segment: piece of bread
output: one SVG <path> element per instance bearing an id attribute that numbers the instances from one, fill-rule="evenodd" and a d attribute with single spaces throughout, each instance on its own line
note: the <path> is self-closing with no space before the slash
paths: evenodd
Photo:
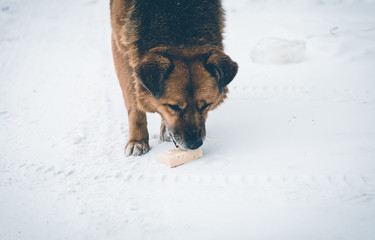
<path id="1" fill-rule="evenodd" d="M 160 153 L 158 155 L 159 162 L 172 168 L 183 164 L 188 162 L 202 157 L 203 155 L 201 147 L 195 150 L 190 150 L 186 151 L 179 148 L 175 148 L 175 149 L 168 150 Z"/>

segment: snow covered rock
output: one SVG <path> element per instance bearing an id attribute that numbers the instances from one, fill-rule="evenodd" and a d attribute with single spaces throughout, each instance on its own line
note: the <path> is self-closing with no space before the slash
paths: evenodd
<path id="1" fill-rule="evenodd" d="M 306 51 L 306 45 L 304 41 L 294 40 L 290 40 L 279 38 L 265 38 L 260 41 L 257 44 L 253 49 L 251 55 L 253 62 L 265 64 L 277 64 L 296 63 L 300 62 L 304 59 Z"/>

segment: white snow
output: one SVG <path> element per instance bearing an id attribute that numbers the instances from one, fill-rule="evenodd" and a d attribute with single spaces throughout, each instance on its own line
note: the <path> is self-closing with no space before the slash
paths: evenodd
<path id="1" fill-rule="evenodd" d="M 255 63 L 270 64 L 300 63 L 304 59 L 306 51 L 306 45 L 304 41 L 294 40 L 289 40 L 280 38 L 268 37 L 270 38 L 265 38 L 258 42 L 252 51 L 251 56 L 252 59 Z"/>
<path id="2" fill-rule="evenodd" d="M 127 116 L 113 66 L 110 43 L 109 1 L 89 0 L 0 0 L 0 239 L 49 239 L 143 239 L 315 239 L 348 239 L 373 240 L 375 233 L 375 69 L 375 2 L 371 0 L 248 0 L 224 1 L 227 14 L 225 50 L 240 66 L 239 74 L 231 84 L 229 99 L 219 108 L 208 115 L 207 138 L 203 146 L 204 157 L 171 170 L 157 162 L 157 153 L 173 148 L 173 143 L 162 143 L 158 140 L 160 117 L 149 114 L 149 124 L 151 151 L 144 156 L 125 158 L 123 150 L 128 135 Z M 258 42 L 269 37 L 302 41 L 306 44 L 306 53 L 302 62 L 291 64 L 259 64 L 252 61 L 251 53 Z"/>

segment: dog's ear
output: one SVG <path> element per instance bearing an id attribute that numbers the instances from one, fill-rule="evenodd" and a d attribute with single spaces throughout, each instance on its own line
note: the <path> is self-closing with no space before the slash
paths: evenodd
<path id="1" fill-rule="evenodd" d="M 220 50 L 217 49 L 206 54 L 206 59 L 205 67 L 211 74 L 213 76 L 216 78 L 220 93 L 223 93 L 226 86 L 233 80 L 237 73 L 238 69 L 238 64 Z"/>
<path id="2" fill-rule="evenodd" d="M 173 63 L 166 57 L 159 54 L 153 53 L 149 53 L 144 56 L 141 61 L 139 65 L 135 68 L 135 72 L 142 85 L 158 100 L 163 94 L 164 90 L 164 84 L 165 80 L 169 75 L 173 71 L 174 67 Z"/>

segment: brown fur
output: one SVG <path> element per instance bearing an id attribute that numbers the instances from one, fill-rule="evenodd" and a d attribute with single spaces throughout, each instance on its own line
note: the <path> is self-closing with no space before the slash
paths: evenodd
<path id="1" fill-rule="evenodd" d="M 137 18 L 135 16 L 141 0 L 111 0 L 112 48 L 116 72 L 119 80 L 128 113 L 129 123 L 129 138 L 126 148 L 127 155 L 141 155 L 149 150 L 146 112 L 157 112 L 162 116 L 161 133 L 161 140 L 167 140 L 170 136 L 176 144 L 185 149 L 193 149 L 199 147 L 205 135 L 205 122 L 209 111 L 215 108 L 225 100 L 228 91 L 226 85 L 233 79 L 237 72 L 237 64 L 223 53 L 221 41 L 222 23 L 222 17 L 218 15 L 218 24 L 209 23 L 206 28 L 211 26 L 213 29 L 220 28 L 220 31 L 208 32 L 207 41 L 203 41 L 200 36 L 196 42 L 186 44 L 186 40 L 179 42 L 179 36 L 175 42 L 170 42 L 166 45 L 163 35 L 158 37 L 159 33 L 168 31 L 170 26 L 159 25 L 160 31 L 155 33 L 155 39 L 146 48 L 141 36 L 148 37 L 142 31 L 143 23 L 140 19 L 147 19 L 148 16 Z M 194 10 L 199 9 L 199 4 L 192 0 L 182 0 L 182 4 L 198 6 Z M 172 4 L 167 0 L 161 0 L 161 4 Z M 222 12 L 221 7 L 217 12 Z M 142 7 L 147 9 L 148 5 Z M 152 0 L 142 0 L 147 2 Z M 167 9 L 171 7 L 166 5 Z M 216 9 L 214 5 L 212 9 Z"/>

